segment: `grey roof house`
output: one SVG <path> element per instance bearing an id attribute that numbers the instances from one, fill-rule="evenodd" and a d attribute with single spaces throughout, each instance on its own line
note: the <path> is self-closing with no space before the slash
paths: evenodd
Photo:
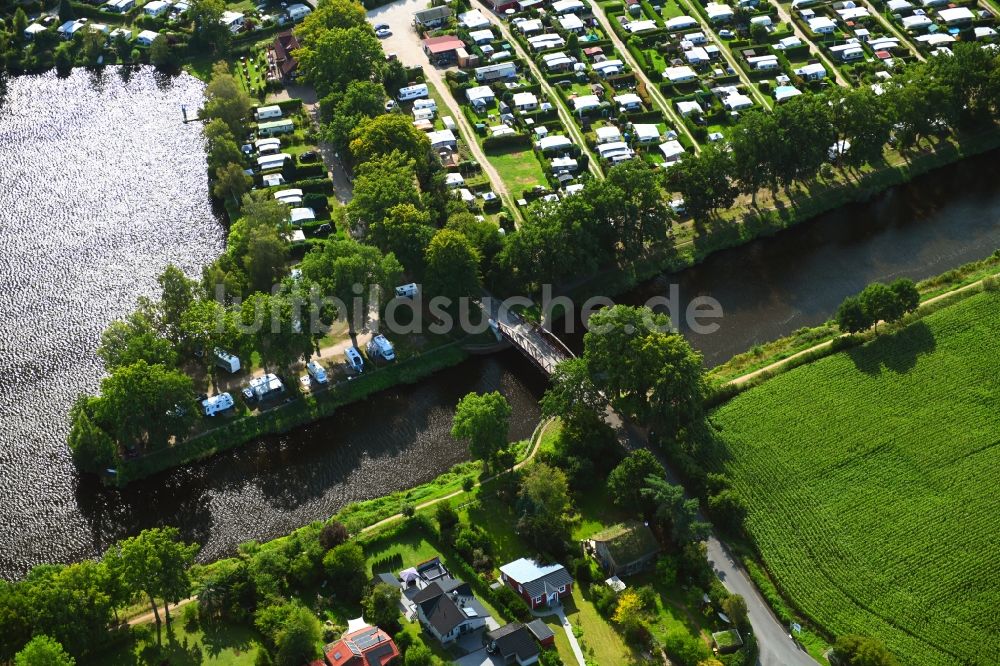
<path id="1" fill-rule="evenodd" d="M 488 653 L 503 660 L 504 664 L 517 664 L 521 666 L 528 666 L 539 661 L 540 649 L 531 631 L 523 624 L 519 622 L 514 622 L 484 634 L 483 641 Z"/>
<path id="2" fill-rule="evenodd" d="M 486 626 L 489 614 L 483 606 L 474 596 L 468 584 L 449 575 L 433 581 L 414 594 L 411 599 L 416 609 L 417 616 L 423 627 L 443 644 L 447 644 L 466 634 Z"/>

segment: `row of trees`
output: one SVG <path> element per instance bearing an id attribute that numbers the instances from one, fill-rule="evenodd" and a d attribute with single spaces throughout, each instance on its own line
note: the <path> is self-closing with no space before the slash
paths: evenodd
<path id="1" fill-rule="evenodd" d="M 15 659 L 17 666 L 38 666 L 71 662 L 43 660 L 64 650 L 76 657 L 91 654 L 108 640 L 110 629 L 119 622 L 118 611 L 142 599 L 149 601 L 158 626 L 160 622 L 159 602 L 163 603 L 166 623 L 172 621 L 166 606 L 187 597 L 191 594 L 190 569 L 199 546 L 184 543 L 175 528 L 155 528 L 119 542 L 110 548 L 101 559 L 66 565 L 41 565 L 34 568 L 23 581 L 15 583 L 0 582 L 0 663 Z"/>
<path id="2" fill-rule="evenodd" d="M 745 113 L 731 135 L 729 150 L 709 146 L 697 156 L 689 156 L 666 172 L 668 189 L 682 193 L 688 212 L 697 219 L 732 205 L 740 192 L 754 198 L 762 190 L 773 192 L 815 179 L 831 161 L 843 168 L 856 171 L 867 165 L 879 166 L 886 146 L 890 142 L 903 149 L 913 148 L 923 139 L 953 130 L 973 130 L 987 126 L 1000 115 L 1000 56 L 976 43 L 957 43 L 952 57 L 935 58 L 894 69 L 892 78 L 879 84 L 878 94 L 871 87 L 845 88 L 834 86 L 822 94 L 797 96 L 769 112 L 758 108 Z"/>
<path id="3" fill-rule="evenodd" d="M 876 282 L 868 285 L 859 295 L 847 297 L 838 308 L 835 318 L 839 328 L 846 333 L 858 333 L 874 327 L 876 334 L 879 322 L 893 323 L 899 321 L 907 314 L 916 310 L 920 302 L 920 295 L 912 280 L 901 278 L 888 285 Z"/>

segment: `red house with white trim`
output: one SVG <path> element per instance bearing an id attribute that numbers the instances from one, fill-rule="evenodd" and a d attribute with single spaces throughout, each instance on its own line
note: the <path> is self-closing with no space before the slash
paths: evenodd
<path id="1" fill-rule="evenodd" d="M 532 609 L 547 606 L 558 605 L 561 600 L 572 593 L 573 579 L 565 568 L 558 564 L 543 565 L 532 559 L 522 558 L 500 567 L 501 579 L 524 599 Z"/>

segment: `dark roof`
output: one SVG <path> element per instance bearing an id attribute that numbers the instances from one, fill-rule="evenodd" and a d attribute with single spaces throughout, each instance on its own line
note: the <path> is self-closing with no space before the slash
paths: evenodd
<path id="1" fill-rule="evenodd" d="M 286 76 L 296 69 L 298 64 L 292 53 L 295 49 L 299 48 L 299 43 L 296 36 L 290 31 L 286 31 L 277 35 L 274 42 L 273 47 L 275 52 L 277 64 L 282 74 Z"/>
<path id="2" fill-rule="evenodd" d="M 440 634 L 445 635 L 464 622 L 475 617 L 481 617 L 487 614 L 485 610 L 471 594 L 467 585 L 459 581 L 452 579 L 457 584 L 455 592 L 445 591 L 438 582 L 433 582 L 413 597 L 413 602 L 419 606 L 428 623 L 436 629 Z M 466 613 L 466 608 L 474 610 L 475 614 L 471 616 Z"/>
<path id="3" fill-rule="evenodd" d="M 458 579 L 449 577 L 432 582 L 411 597 L 412 603 L 419 604 L 434 599 L 444 594 L 448 594 L 457 590 L 460 596 L 471 596 L 471 588 L 465 583 Z"/>
<path id="4" fill-rule="evenodd" d="M 604 543 L 609 553 L 617 565 L 624 566 L 655 553 L 659 551 L 659 545 L 651 531 L 647 526 L 641 523 L 635 522 L 615 525 L 591 537 L 595 543 Z"/>
<path id="5" fill-rule="evenodd" d="M 534 636 L 537 641 L 542 642 L 551 638 L 554 638 L 554 633 L 548 625 L 540 619 L 534 619 L 525 626 Z"/>
<path id="6" fill-rule="evenodd" d="M 376 584 L 383 583 L 394 586 L 398 588 L 400 585 L 400 581 L 393 573 L 378 573 L 373 579 L 373 583 Z"/>
<path id="7" fill-rule="evenodd" d="M 417 565 L 415 568 L 419 576 L 425 580 L 432 581 L 449 575 L 448 569 L 444 566 L 439 557 L 434 557 Z"/>
<path id="8" fill-rule="evenodd" d="M 531 632 L 520 622 L 511 623 L 485 634 L 485 641 L 489 651 L 501 655 L 506 661 L 511 655 L 515 655 L 521 662 L 539 654 L 539 649 Z"/>

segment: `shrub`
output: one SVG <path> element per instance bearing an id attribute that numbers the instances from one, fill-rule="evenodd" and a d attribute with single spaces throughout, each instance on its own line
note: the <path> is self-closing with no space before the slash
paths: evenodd
<path id="1" fill-rule="evenodd" d="M 189 632 L 197 629 L 199 621 L 199 609 L 197 600 L 186 604 L 183 608 L 181 613 L 181 617 L 183 625 Z"/>
<path id="2" fill-rule="evenodd" d="M 435 511 L 435 516 L 442 534 L 454 528 L 459 522 L 459 517 L 456 511 L 448 501 L 442 501 L 437 504 Z"/>
<path id="3" fill-rule="evenodd" d="M 320 529 L 319 540 L 320 544 L 324 550 L 329 550 L 344 543 L 348 540 L 349 536 L 348 530 L 344 524 L 336 520 L 330 520 Z"/>

